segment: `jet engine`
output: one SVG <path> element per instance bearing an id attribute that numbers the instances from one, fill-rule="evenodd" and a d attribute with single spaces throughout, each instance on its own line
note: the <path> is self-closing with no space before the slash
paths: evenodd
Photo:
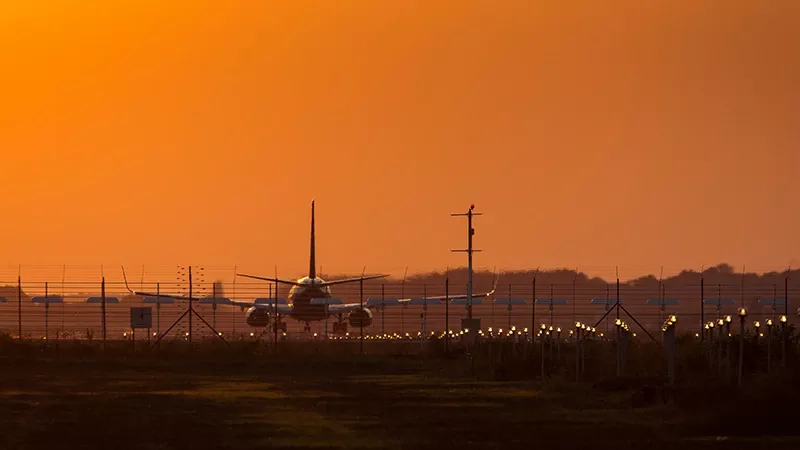
<path id="1" fill-rule="evenodd" d="M 269 325 L 270 321 L 270 316 L 269 312 L 262 308 L 250 307 L 246 315 L 246 322 L 249 326 L 254 327 L 265 327 Z"/>
<path id="2" fill-rule="evenodd" d="M 373 315 L 371 311 L 367 308 L 363 308 L 362 310 L 356 311 L 351 312 L 348 316 L 348 321 L 351 327 L 358 327 L 362 328 L 371 325 L 373 320 Z"/>

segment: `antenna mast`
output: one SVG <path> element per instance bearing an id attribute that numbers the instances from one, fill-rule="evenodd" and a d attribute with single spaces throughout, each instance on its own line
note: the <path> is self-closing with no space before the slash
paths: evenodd
<path id="1" fill-rule="evenodd" d="M 478 252 L 482 250 L 473 249 L 472 241 L 475 231 L 472 225 L 472 220 L 473 216 L 478 216 L 483 214 L 473 212 L 475 205 L 471 204 L 467 213 L 454 213 L 450 216 L 467 216 L 468 222 L 468 248 L 465 250 L 450 250 L 454 252 L 467 252 L 468 256 L 468 275 L 467 298 L 467 308 L 468 318 L 472 320 L 472 299 L 473 285 L 472 281 L 473 275 L 473 266 L 472 262 L 473 256 L 473 252 Z"/>

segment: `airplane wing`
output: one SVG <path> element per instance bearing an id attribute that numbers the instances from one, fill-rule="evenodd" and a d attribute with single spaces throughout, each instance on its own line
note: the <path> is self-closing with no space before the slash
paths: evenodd
<path id="1" fill-rule="evenodd" d="M 247 308 L 253 307 L 266 310 L 269 312 L 275 312 L 275 305 L 268 303 L 260 303 L 240 301 L 231 301 L 230 304 L 238 306 L 243 310 Z M 292 305 L 287 305 L 277 304 L 277 310 L 279 314 L 287 315 L 292 312 Z"/>
<path id="2" fill-rule="evenodd" d="M 326 281 L 319 286 L 328 286 L 340 284 L 353 282 L 357 282 L 363 280 L 367 280 L 378 279 L 388 277 L 388 275 L 373 275 L 375 276 L 370 276 L 349 278 L 336 280 Z"/>
<path id="3" fill-rule="evenodd" d="M 294 286 L 304 286 L 304 285 L 295 281 L 279 279 L 277 278 L 262 277 L 258 276 L 243 274 L 236 274 L 236 276 L 265 281 L 280 283 L 289 285 Z"/>
<path id="4" fill-rule="evenodd" d="M 136 291 L 130 288 L 127 280 L 125 271 L 123 265 L 122 269 L 123 277 L 126 289 L 134 295 L 138 296 L 149 297 L 153 297 L 170 298 L 180 300 L 198 301 L 202 298 L 198 297 L 193 297 L 160 293 L 154 293 L 142 291 Z"/>
<path id="5" fill-rule="evenodd" d="M 329 315 L 335 315 L 341 313 L 356 311 L 360 310 L 362 307 L 361 303 L 346 303 L 348 304 L 334 305 L 328 305 L 328 311 Z M 448 301 L 468 299 L 466 294 L 462 294 L 460 295 L 436 296 L 428 297 L 424 297 L 424 299 L 434 303 L 438 301 L 450 300 Z M 473 299 L 484 298 L 492 296 L 495 293 L 499 277 L 495 276 L 493 287 L 491 291 L 484 293 L 476 293 L 472 295 Z M 411 303 L 412 298 L 408 298 L 404 299 L 398 299 L 396 303 L 394 302 L 384 305 L 387 307 L 398 305 L 407 305 Z M 363 307 L 367 307 L 366 303 Z"/>

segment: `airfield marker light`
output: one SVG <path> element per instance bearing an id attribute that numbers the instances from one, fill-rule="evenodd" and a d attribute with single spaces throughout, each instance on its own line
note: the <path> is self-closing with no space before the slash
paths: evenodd
<path id="1" fill-rule="evenodd" d="M 319 336 L 318 335 L 316 332 L 312 335 L 315 337 Z"/>
<path id="2" fill-rule="evenodd" d="M 728 333 L 728 337 L 732 337 L 732 334 L 730 333 Z"/>
<path id="3" fill-rule="evenodd" d="M 550 332 L 554 331 L 553 330 L 552 324 L 550 327 L 549 325 L 548 331 Z"/>
<path id="4" fill-rule="evenodd" d="M 671 323 L 673 323 L 677 322 L 677 316 L 675 315 L 671 315 L 669 320 L 670 320 Z"/>
<path id="5" fill-rule="evenodd" d="M 560 327 L 558 327 L 557 330 L 558 333 L 562 333 L 560 332 L 562 331 Z"/>
<path id="6" fill-rule="evenodd" d="M 153 332 L 153 336 L 156 336 L 158 334 L 155 332 Z"/>
<path id="7" fill-rule="evenodd" d="M 569 332 L 570 335 L 573 335 L 574 333 L 573 329 L 572 331 L 571 329 Z"/>
<path id="8" fill-rule="evenodd" d="M 719 319 L 717 322 L 717 323 L 719 326 L 723 326 L 724 325 L 724 321 L 723 319 Z"/>
<path id="9" fill-rule="evenodd" d="M 469 333 L 469 329 L 467 327 L 464 331 L 465 335 L 467 333 Z"/>
<path id="10" fill-rule="evenodd" d="M 522 332 L 518 331 L 517 334 L 519 336 L 523 335 L 522 334 Z"/>
<path id="11" fill-rule="evenodd" d="M 492 327 L 489 327 L 488 330 L 491 334 L 492 331 Z"/>
<path id="12" fill-rule="evenodd" d="M 347 336 L 349 337 L 349 332 L 347 332 L 346 335 Z M 284 334 L 285 334 L 285 333 L 284 332 Z"/>
<path id="13" fill-rule="evenodd" d="M 695 333 L 695 337 L 699 337 L 699 333 Z"/>
<path id="14" fill-rule="evenodd" d="M 709 326 L 707 322 L 704 326 L 704 329 L 707 330 L 709 329 Z"/>
<path id="15" fill-rule="evenodd" d="M 747 316 L 747 310 L 744 308 L 740 308 L 738 312 L 738 315 L 743 318 Z"/>
<path id="16" fill-rule="evenodd" d="M 581 324 L 581 329 L 585 330 L 587 327 L 585 324 Z"/>
<path id="17" fill-rule="evenodd" d="M 224 333 L 220 332 L 218 334 L 219 336 L 223 336 L 221 335 Z"/>
<path id="18" fill-rule="evenodd" d="M 540 328 L 541 328 L 542 331 L 546 330 L 547 326 L 545 324 L 541 324 Z"/>
<path id="19" fill-rule="evenodd" d="M 787 316 L 785 315 L 781 315 L 780 318 L 780 322 L 785 324 L 787 321 Z"/>
<path id="20" fill-rule="evenodd" d="M 282 334 L 283 337 L 287 336 L 287 334 L 288 333 L 284 332 Z"/>
<path id="21" fill-rule="evenodd" d="M 127 337 L 127 332 L 124 332 L 123 335 L 123 337 Z"/>
<path id="22" fill-rule="evenodd" d="M 768 327 L 772 327 L 773 323 L 772 319 L 767 319 L 766 324 Z"/>
<path id="23" fill-rule="evenodd" d="M 759 321 L 755 321 L 754 324 L 755 329 L 758 330 L 760 327 L 760 323 Z"/>
<path id="24" fill-rule="evenodd" d="M 759 337 L 763 337 L 765 335 L 763 333 L 759 333 Z"/>
<path id="25" fill-rule="evenodd" d="M 252 333 L 251 331 L 250 336 L 253 337 L 254 335 L 253 331 Z"/>
<path id="26" fill-rule="evenodd" d="M 635 337 L 636 337 L 636 333 L 632 333 L 632 336 Z"/>
<path id="27" fill-rule="evenodd" d="M 502 335 L 503 331 L 501 327 L 498 331 L 498 333 Z"/>
<path id="28" fill-rule="evenodd" d="M 511 329 L 511 331 L 516 331 L 516 326 L 512 326 Z"/>
<path id="29" fill-rule="evenodd" d="M 709 328 L 713 329 L 715 326 L 715 325 L 714 321 L 710 321 L 708 324 Z"/>
<path id="30" fill-rule="evenodd" d="M 725 318 L 725 322 L 728 323 L 732 322 L 730 321 L 732 320 L 730 315 L 727 315 Z"/>
<path id="31" fill-rule="evenodd" d="M 580 328 L 581 323 L 578 321 L 576 321 L 575 324 L 575 328 Z"/>
<path id="32" fill-rule="evenodd" d="M 615 321 L 615 325 L 617 326 L 621 326 L 622 325 L 622 321 L 620 319 L 616 319 Z"/>

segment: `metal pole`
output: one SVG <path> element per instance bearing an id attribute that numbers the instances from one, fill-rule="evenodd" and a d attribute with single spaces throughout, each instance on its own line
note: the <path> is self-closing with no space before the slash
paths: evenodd
<path id="1" fill-rule="evenodd" d="M 156 299 L 157 319 L 157 334 L 160 335 L 160 284 L 161 283 L 157 283 L 157 295 Z"/>
<path id="2" fill-rule="evenodd" d="M 48 336 L 49 308 L 48 285 L 47 281 L 46 283 L 45 281 L 45 344 L 47 345 Z"/>
<path id="3" fill-rule="evenodd" d="M 534 343 L 535 341 L 536 332 L 537 328 L 535 322 L 536 290 L 536 276 L 533 277 L 532 284 L 532 307 L 531 326 L 530 331 L 531 329 L 530 337 L 531 335 L 531 342 Z"/>
<path id="4" fill-rule="evenodd" d="M 273 301 L 274 317 L 274 347 L 277 351 L 278 339 L 278 327 L 279 323 L 278 306 L 277 307 L 279 297 L 278 292 L 278 282 L 276 281 L 274 284 L 275 288 L 274 289 L 275 296 Z M 275 279 L 277 280 L 277 266 L 275 266 Z"/>
<path id="5" fill-rule="evenodd" d="M 105 280 L 102 276 L 101 283 L 101 295 L 102 309 L 102 324 L 103 346 L 105 352 L 106 346 L 107 331 L 106 324 L 106 303 L 105 284 Z"/>
<path id="6" fill-rule="evenodd" d="M 22 337 L 22 296 L 21 279 L 21 275 L 18 275 L 18 319 L 18 337 L 21 341 Z"/>
<path id="7" fill-rule="evenodd" d="M 468 212 L 468 285 L 467 292 L 468 314 L 468 318 L 472 320 L 472 301 L 473 271 L 472 260 L 473 246 L 472 244 L 474 231 L 472 227 L 472 221 L 473 213 L 471 207 Z"/>
<path id="8" fill-rule="evenodd" d="M 426 336 L 426 331 L 427 331 L 426 327 L 427 317 L 427 301 L 428 300 L 425 300 L 423 304 L 423 311 L 422 332 L 423 336 Z M 427 299 L 427 286 L 425 283 L 423 286 L 423 298 Z"/>
<path id="9" fill-rule="evenodd" d="M 700 295 L 700 330 L 701 342 L 705 342 L 705 332 L 704 328 L 705 324 L 704 315 L 704 277 L 701 271 Z"/>
<path id="10" fill-rule="evenodd" d="M 192 345 L 192 318 L 193 314 L 192 295 L 193 286 L 192 279 L 192 268 L 190 265 L 188 269 L 189 283 L 189 312 L 188 316 L 189 322 L 189 344 Z"/>
<path id="11" fill-rule="evenodd" d="M 364 353 L 363 349 L 364 331 L 364 321 L 363 317 L 359 325 L 360 325 L 360 351 L 363 356 L 363 352 Z M 364 310 L 363 301 L 363 271 L 362 276 L 359 282 L 360 288 L 360 303 L 362 318 L 363 316 L 363 308 Z"/>
<path id="12" fill-rule="evenodd" d="M 216 311 L 217 307 L 216 298 L 216 283 L 212 283 L 212 327 L 216 329 Z"/>
<path id="13" fill-rule="evenodd" d="M 784 313 L 786 316 L 788 321 L 788 273 L 787 271 L 787 276 L 785 277 L 784 284 L 784 302 L 785 304 Z"/>
<path id="14" fill-rule="evenodd" d="M 512 307 L 511 303 L 512 291 L 512 287 L 511 283 L 509 283 L 508 292 L 509 301 L 508 308 L 508 329 L 511 330 L 512 314 Z M 492 317 L 492 322 L 493 324 L 494 317 Z M 494 305 L 494 302 L 491 304 Z"/>
<path id="15" fill-rule="evenodd" d="M 445 279 L 445 340 L 445 347 L 446 353 L 449 353 L 449 344 L 450 340 L 449 331 L 449 302 L 450 304 L 449 295 L 449 275 L 447 275 Z"/>
<path id="16" fill-rule="evenodd" d="M 385 336 L 385 285 L 381 283 L 381 334 Z"/>
<path id="17" fill-rule="evenodd" d="M 744 346 L 745 324 L 745 317 L 742 315 L 740 315 L 740 342 L 738 368 L 738 386 L 740 387 L 742 386 L 743 372 L 743 362 Z"/>

